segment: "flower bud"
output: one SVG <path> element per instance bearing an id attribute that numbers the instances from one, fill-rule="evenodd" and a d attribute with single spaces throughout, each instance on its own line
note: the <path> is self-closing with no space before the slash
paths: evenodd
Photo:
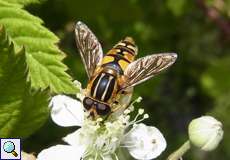
<path id="1" fill-rule="evenodd" d="M 191 121 L 188 128 L 189 138 L 190 142 L 195 146 L 205 151 L 211 151 L 215 149 L 218 145 L 221 140 L 222 140 L 224 131 L 223 131 L 222 127 L 222 123 L 218 121 L 214 118 L 210 116 L 203 116 L 199 118 L 197 118 Z"/>

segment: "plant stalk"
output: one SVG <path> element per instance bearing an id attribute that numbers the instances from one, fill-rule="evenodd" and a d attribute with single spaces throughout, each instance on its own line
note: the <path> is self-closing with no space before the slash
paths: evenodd
<path id="1" fill-rule="evenodd" d="M 190 141 L 189 140 L 187 141 L 179 148 L 174 152 L 168 156 L 167 160 L 178 160 L 183 157 L 183 156 L 191 147 Z"/>

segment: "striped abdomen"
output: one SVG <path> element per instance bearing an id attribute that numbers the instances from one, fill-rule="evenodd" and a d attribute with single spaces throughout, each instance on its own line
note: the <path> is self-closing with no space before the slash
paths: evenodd
<path id="1" fill-rule="evenodd" d="M 125 70 L 130 63 L 134 60 L 135 56 L 137 53 L 137 48 L 134 42 L 130 37 L 126 37 L 126 38 L 113 47 L 106 55 L 103 59 L 102 63 L 102 67 L 107 68 L 111 68 L 117 71 L 118 74 L 123 75 L 124 70 Z"/>
<path id="2" fill-rule="evenodd" d="M 97 76 L 94 80 L 92 84 L 91 91 L 91 97 L 95 98 L 96 99 L 101 101 L 106 102 L 112 97 L 113 91 L 114 91 L 117 84 L 116 78 L 115 76 L 108 73 L 101 72 L 101 73 L 97 75 Z"/>

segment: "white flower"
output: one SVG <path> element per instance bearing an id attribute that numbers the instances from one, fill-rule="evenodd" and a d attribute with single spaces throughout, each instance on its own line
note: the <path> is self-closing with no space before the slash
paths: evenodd
<path id="1" fill-rule="evenodd" d="M 134 158 L 142 160 L 146 160 L 155 158 L 160 155 L 162 151 L 166 148 L 166 142 L 162 134 L 157 128 L 144 125 L 139 123 L 149 116 L 145 113 L 143 116 L 144 110 L 141 109 L 134 119 L 135 120 L 130 121 L 130 116 L 128 115 L 132 110 L 126 109 L 124 113 L 118 116 L 114 116 L 107 120 L 102 123 L 102 119 L 97 119 L 95 122 L 87 118 L 88 114 L 89 113 L 85 112 L 82 103 L 69 97 L 63 95 L 59 95 L 52 98 L 50 105 L 51 109 L 51 116 L 54 122 L 59 125 L 67 127 L 70 126 L 80 126 L 81 128 L 63 138 L 64 141 L 68 143 L 68 145 L 57 145 L 44 150 L 38 154 L 37 160 L 67 160 L 94 159 L 111 160 L 114 158 L 118 160 L 119 158 L 116 153 L 116 150 L 120 147 L 126 147 L 130 153 Z"/>
<path id="2" fill-rule="evenodd" d="M 202 150 L 206 151 L 210 151 L 215 149 L 223 138 L 223 134 L 222 123 L 210 116 L 203 116 L 199 118 L 197 118 L 195 119 L 190 122 L 188 130 L 189 134 L 189 139 L 191 143 Z"/>

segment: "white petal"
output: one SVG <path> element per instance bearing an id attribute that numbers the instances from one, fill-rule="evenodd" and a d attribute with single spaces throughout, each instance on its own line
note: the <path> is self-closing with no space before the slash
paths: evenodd
<path id="1" fill-rule="evenodd" d="M 80 133 L 81 135 L 81 131 L 79 128 L 78 130 L 74 132 L 69 134 L 65 137 L 63 139 L 64 141 L 73 146 L 77 146 L 81 145 L 81 138 Z"/>
<path id="2" fill-rule="evenodd" d="M 81 150 L 81 148 L 79 148 L 67 145 L 55 145 L 57 146 L 53 146 L 47 149 L 42 150 L 38 155 L 37 158 L 37 160 L 80 160 L 84 153 L 84 150 Z"/>
<path id="3" fill-rule="evenodd" d="M 83 150 L 85 150 L 88 146 L 92 145 L 94 137 L 94 134 L 96 133 L 91 134 L 87 134 L 88 132 L 82 128 L 81 128 L 76 131 L 67 135 L 67 136 L 63 138 L 64 141 L 72 146 L 80 147 L 78 146 L 82 147 Z"/>
<path id="4" fill-rule="evenodd" d="M 127 137 L 125 140 L 124 144 L 127 146 L 130 153 L 134 158 L 142 160 L 149 160 L 157 157 L 165 150 L 166 146 L 166 141 L 161 132 L 156 128 L 151 126 L 147 126 L 143 124 L 138 124 L 128 133 Z"/>
<path id="5" fill-rule="evenodd" d="M 84 111 L 82 103 L 69 97 L 62 95 L 57 95 L 52 98 L 50 103 L 51 111 L 51 117 L 54 122 L 59 125 L 62 126 L 66 127 L 71 126 L 80 126 L 83 124 L 84 116 Z"/>

